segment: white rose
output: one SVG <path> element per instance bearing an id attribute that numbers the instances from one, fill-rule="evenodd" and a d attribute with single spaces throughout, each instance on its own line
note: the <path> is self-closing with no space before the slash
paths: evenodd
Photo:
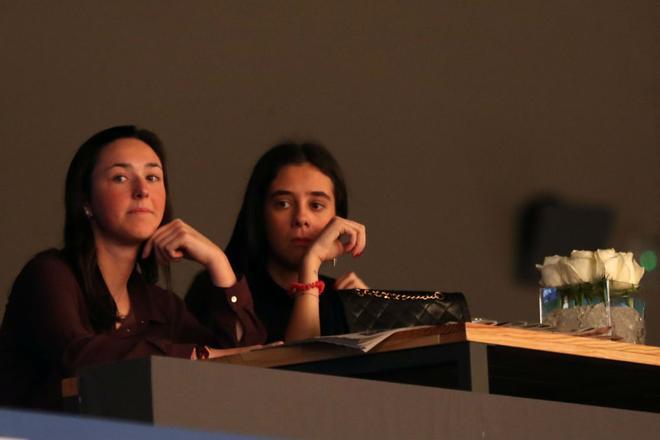
<path id="1" fill-rule="evenodd" d="M 644 273 L 644 268 L 642 267 L 635 261 L 631 252 L 624 253 L 617 253 L 613 256 L 604 262 L 605 277 L 611 280 L 638 285 Z"/>
<path id="2" fill-rule="evenodd" d="M 564 257 L 556 255 L 547 257 L 546 256 L 542 265 L 536 265 L 536 267 L 541 273 L 541 279 L 540 284 L 546 287 L 557 287 L 564 284 L 562 273 L 564 269 L 559 264 Z"/>
<path id="3" fill-rule="evenodd" d="M 584 283 L 588 283 L 593 282 L 596 278 L 596 260 L 592 251 L 583 251 L 573 250 L 569 258 L 563 261 L 567 267 L 566 274 L 568 277 L 569 284 Z"/>
<path id="4" fill-rule="evenodd" d="M 605 268 L 605 262 L 617 254 L 614 249 L 607 249 L 603 250 L 599 249 L 594 254 L 596 265 L 594 279 L 601 279 L 606 277 Z"/>
<path id="5" fill-rule="evenodd" d="M 579 284 L 583 282 L 581 277 L 577 270 L 573 266 L 570 261 L 569 257 L 563 257 L 561 261 L 559 262 L 560 270 L 563 282 L 562 285 L 568 285 Z"/>
<path id="6" fill-rule="evenodd" d="M 617 252 L 613 249 L 605 249 L 594 252 L 573 250 L 569 258 L 556 255 L 547 257 L 546 256 L 542 265 L 535 265 L 541 273 L 541 279 L 540 284 L 547 287 L 558 287 L 572 284 L 591 283 L 604 278 L 615 281 L 638 285 L 644 273 L 644 269 L 634 259 L 632 253 Z"/>

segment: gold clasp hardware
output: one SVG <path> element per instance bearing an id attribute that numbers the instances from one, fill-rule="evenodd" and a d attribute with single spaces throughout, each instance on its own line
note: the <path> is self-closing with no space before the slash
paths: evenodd
<path id="1" fill-rule="evenodd" d="M 403 294 L 391 292 L 369 289 L 356 289 L 356 293 L 361 297 L 366 296 L 370 296 L 378 298 L 387 299 L 391 299 L 400 301 L 405 300 L 429 300 L 440 299 L 444 296 L 441 292 L 437 291 L 430 295 L 425 295 Z"/>

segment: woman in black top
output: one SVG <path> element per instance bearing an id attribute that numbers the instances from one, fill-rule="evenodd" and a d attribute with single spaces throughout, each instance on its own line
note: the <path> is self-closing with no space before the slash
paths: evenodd
<path id="1" fill-rule="evenodd" d="M 320 335 L 345 333 L 346 326 L 336 293 L 337 289 L 366 288 L 364 283 L 353 271 L 334 280 L 319 274 L 319 266 L 344 254 L 360 257 L 366 246 L 366 229 L 362 224 L 347 219 L 348 205 L 346 185 L 339 165 L 325 147 L 310 143 L 284 143 L 271 148 L 256 163 L 249 181 L 239 215 L 226 252 L 231 264 L 238 272 L 246 275 L 253 297 L 255 312 L 267 328 L 267 341 L 303 339 Z M 210 278 L 204 271 L 194 281 L 186 298 L 187 305 L 200 321 L 214 329 L 217 321 L 206 290 Z M 325 292 L 321 294 L 322 287 L 319 280 L 325 285 Z"/>

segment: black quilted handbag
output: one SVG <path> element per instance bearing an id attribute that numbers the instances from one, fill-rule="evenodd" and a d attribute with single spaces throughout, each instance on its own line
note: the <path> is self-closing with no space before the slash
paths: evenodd
<path id="1" fill-rule="evenodd" d="M 350 289 L 337 291 L 343 306 L 344 313 L 349 332 L 358 332 L 366 330 L 382 330 L 423 325 L 436 325 L 451 322 L 466 322 L 471 320 L 466 300 L 462 293 L 449 293 L 421 291 L 389 291 L 370 289 Z"/>

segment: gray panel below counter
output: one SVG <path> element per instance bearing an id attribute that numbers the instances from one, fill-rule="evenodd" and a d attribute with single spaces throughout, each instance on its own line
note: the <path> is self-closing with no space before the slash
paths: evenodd
<path id="1" fill-rule="evenodd" d="M 136 420 L 160 425 L 273 437 L 329 439 L 450 438 L 501 439 L 519 438 L 552 439 L 568 436 L 572 438 L 653 438 L 660 430 L 660 414 L 461 391 L 297 372 L 156 357 L 87 368 L 80 375 L 81 412 L 91 415 Z"/>

